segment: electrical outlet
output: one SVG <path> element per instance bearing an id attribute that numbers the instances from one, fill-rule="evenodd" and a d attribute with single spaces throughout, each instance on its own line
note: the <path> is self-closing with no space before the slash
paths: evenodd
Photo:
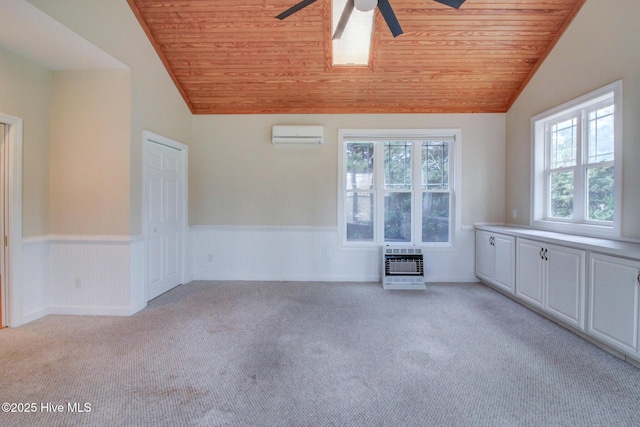
<path id="1" fill-rule="evenodd" d="M 213 262 L 213 254 L 208 254 L 208 262 L 211 263 Z"/>
<path id="2" fill-rule="evenodd" d="M 515 219 L 517 218 L 517 209 L 513 209 L 512 212 L 512 218 Z"/>
<path id="3" fill-rule="evenodd" d="M 77 289 L 81 289 L 81 282 L 80 278 L 75 278 L 74 285 L 75 288 Z"/>

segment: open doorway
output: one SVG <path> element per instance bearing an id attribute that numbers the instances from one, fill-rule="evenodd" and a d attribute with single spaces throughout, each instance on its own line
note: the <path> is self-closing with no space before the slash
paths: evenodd
<path id="1" fill-rule="evenodd" d="M 0 113 L 0 321 L 2 327 L 18 325 L 22 324 L 22 295 L 19 283 L 22 247 L 22 119 L 8 115 Z"/>
<path id="2" fill-rule="evenodd" d="M 5 212 L 7 205 L 4 195 L 4 173 L 6 169 L 4 147 L 6 146 L 5 135 L 5 129 L 6 125 L 4 123 L 0 123 L 0 143 L 2 147 L 0 149 L 0 228 L 0 236 L 6 236 L 5 232 L 6 224 L 5 219 L 6 217 Z M 8 326 L 4 315 L 7 311 L 5 308 L 6 297 L 5 297 L 7 290 L 5 284 L 5 271 L 6 269 L 5 246 L 4 240 L 0 246 L 0 329 Z"/>

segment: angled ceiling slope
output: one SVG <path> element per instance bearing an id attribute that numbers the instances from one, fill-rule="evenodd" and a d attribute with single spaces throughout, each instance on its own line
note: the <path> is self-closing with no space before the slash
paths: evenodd
<path id="1" fill-rule="evenodd" d="M 127 0 L 133 11 L 191 110 L 195 114 L 322 113 L 491 113 L 507 111 L 574 18 L 586 0 L 467 0 L 458 10 L 431 0 L 390 0 L 404 33 L 395 39 L 378 11 L 376 14 L 369 66 L 353 67 L 331 66 L 331 0 L 319 0 L 284 20 L 274 19 L 278 14 L 294 5 L 298 0 L 239 0 L 235 1 L 191 0 Z"/>

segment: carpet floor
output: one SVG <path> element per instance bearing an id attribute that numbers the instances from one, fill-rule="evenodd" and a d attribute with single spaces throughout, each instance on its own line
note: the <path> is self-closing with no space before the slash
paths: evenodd
<path id="1" fill-rule="evenodd" d="M 426 291 L 384 291 L 378 283 L 198 282 L 183 285 L 151 301 L 146 309 L 130 317 L 49 316 L 23 326 L 0 331 L 0 401 L 4 402 L 0 425 L 5 426 L 640 426 L 640 370 L 479 283 L 430 284 Z"/>

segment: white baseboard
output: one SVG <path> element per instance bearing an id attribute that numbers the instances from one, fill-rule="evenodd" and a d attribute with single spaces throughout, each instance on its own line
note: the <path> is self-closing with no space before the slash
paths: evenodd
<path id="1" fill-rule="evenodd" d="M 22 316 L 22 322 L 19 324 L 24 324 L 37 320 L 50 314 L 52 314 L 51 311 L 50 307 L 44 307 L 44 308 L 34 311 L 28 313 L 24 313 Z"/>
<path id="2" fill-rule="evenodd" d="M 448 275 L 446 276 L 433 276 L 426 278 L 425 282 L 428 283 L 470 283 L 477 282 L 480 280 L 474 276 L 468 276 L 470 275 L 464 276 Z"/>
<path id="3" fill-rule="evenodd" d="M 98 316 L 129 316 L 134 314 L 140 310 L 133 307 L 106 307 L 84 306 L 51 306 L 47 314 L 64 315 L 75 315 Z"/>

